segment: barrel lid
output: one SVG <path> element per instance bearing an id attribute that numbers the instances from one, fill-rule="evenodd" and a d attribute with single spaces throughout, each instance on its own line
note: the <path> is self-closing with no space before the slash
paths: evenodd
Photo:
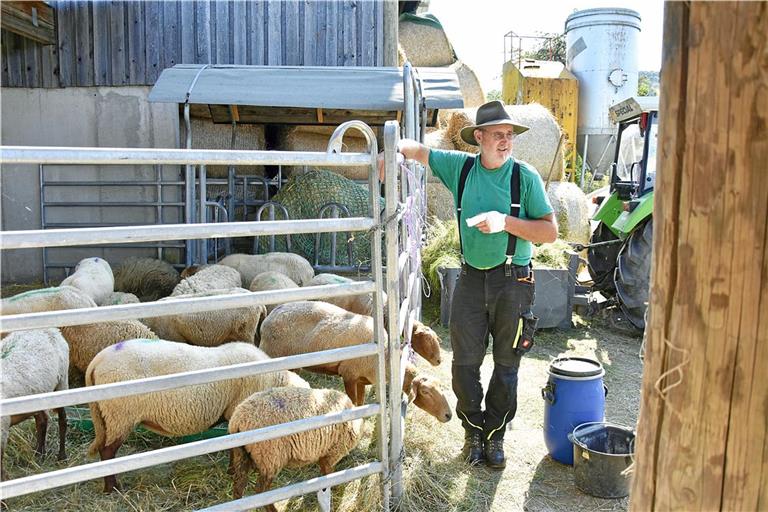
<path id="1" fill-rule="evenodd" d="M 602 365 L 597 361 L 591 359 L 580 357 L 562 357 L 554 360 L 550 365 L 550 373 L 570 377 L 588 377 L 602 375 L 604 371 Z"/>

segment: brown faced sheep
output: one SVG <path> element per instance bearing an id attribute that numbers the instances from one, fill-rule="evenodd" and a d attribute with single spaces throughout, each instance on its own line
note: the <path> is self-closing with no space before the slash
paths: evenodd
<path id="1" fill-rule="evenodd" d="M 141 321 L 162 339 L 174 341 L 179 341 L 201 346 L 216 346 L 233 341 L 244 341 L 254 343 L 258 340 L 258 327 L 261 321 L 266 314 L 266 307 L 262 305 L 256 305 L 232 309 L 225 309 L 193 313 L 146 318 Z M 248 290 L 240 288 L 216 290 L 185 295 L 177 295 L 159 300 L 158 302 L 196 297 L 202 297 L 248 293 Z"/>
<path id="2" fill-rule="evenodd" d="M 141 302 L 151 302 L 170 295 L 180 280 L 179 272 L 170 264 L 162 260 L 150 258 L 127 258 L 115 271 L 115 290 L 136 295 Z"/>
<path id="3" fill-rule="evenodd" d="M 251 282 L 249 288 L 251 292 L 278 290 L 294 288 L 298 288 L 299 285 L 282 273 L 275 271 L 269 271 L 257 275 Z M 278 304 L 267 305 L 267 314 L 269 314 Z"/>
<path id="4" fill-rule="evenodd" d="M 232 461 L 234 470 L 233 495 L 235 499 L 242 497 L 248 480 L 249 472 L 255 467 L 259 473 L 258 492 L 268 491 L 273 480 L 284 467 L 299 467 L 318 462 L 323 476 L 333 472 L 334 466 L 358 444 L 363 420 L 359 419 L 256 443 L 232 449 Z M 328 389 L 306 389 L 282 387 L 254 394 L 237 406 L 229 422 L 229 433 L 237 433 L 315 416 L 340 412 L 353 407 L 352 402 L 341 392 Z M 271 504 L 265 508 L 273 512 L 277 509 Z"/>
<path id="5" fill-rule="evenodd" d="M 12 332 L 0 342 L 0 351 L 2 355 L 2 372 L 0 372 L 0 398 L 5 399 L 68 389 L 69 347 L 57 328 Z M 0 417 L 0 459 L 5 448 L 9 427 L 18 423 L 29 417 L 35 416 L 37 440 L 36 452 L 40 456 L 44 455 L 48 418 L 46 410 L 40 412 Z M 63 407 L 58 409 L 59 439 L 59 461 L 65 458 L 66 415 Z"/>
<path id="6" fill-rule="evenodd" d="M 232 379 L 165 391 L 100 401 L 89 403 L 94 426 L 95 438 L 88 451 L 92 455 L 99 453 L 102 460 L 111 459 L 134 428 L 139 425 L 165 436 L 177 437 L 202 432 L 224 419 L 229 419 L 239 403 L 255 392 L 281 386 L 310 387 L 306 382 L 293 372 L 280 371 L 237 379 Z M 220 347 L 197 347 L 169 341 L 136 339 L 118 343 L 101 351 L 90 364 L 86 372 L 86 385 L 90 386 L 212 368 L 269 359 L 264 353 L 253 345 L 245 343 L 229 343 Z M 105 492 L 109 492 L 118 485 L 113 475 L 105 478 Z"/>
<path id="7" fill-rule="evenodd" d="M 440 338 L 431 328 L 418 321 L 414 321 L 411 340 L 413 350 L 434 366 L 439 366 L 441 362 Z M 353 295 L 323 299 L 322 301 L 335 305 L 353 313 L 372 316 L 373 306 L 372 294 L 365 295 Z M 329 273 L 323 273 L 315 276 L 307 286 L 313 286 L 350 283 L 355 281 L 349 278 Z M 386 293 L 383 298 L 386 304 Z"/>
<path id="8" fill-rule="evenodd" d="M 305 287 L 314 275 L 314 270 L 308 261 L 298 254 L 275 252 L 261 255 L 232 254 L 219 261 L 219 265 L 225 265 L 233 268 L 239 272 L 242 278 L 242 286 L 247 287 L 258 274 L 269 271 L 277 271 L 283 273 L 296 283 Z"/>
<path id="9" fill-rule="evenodd" d="M 362 344 L 373 340 L 373 319 L 368 316 L 354 314 L 331 304 L 317 301 L 302 301 L 279 305 L 262 324 L 260 349 L 272 357 L 287 356 Z M 354 404 L 360 405 L 364 402 L 365 386 L 376 383 L 377 357 L 371 356 L 311 367 L 305 369 L 321 373 L 339 375 L 343 378 L 346 392 Z M 436 383 L 426 378 L 415 379 L 415 367 L 408 365 L 402 391 L 413 397 L 414 403 L 434 416 L 440 421 L 448 421 L 451 416 L 450 408 L 444 395 Z M 414 387 L 413 382 L 419 383 Z"/>

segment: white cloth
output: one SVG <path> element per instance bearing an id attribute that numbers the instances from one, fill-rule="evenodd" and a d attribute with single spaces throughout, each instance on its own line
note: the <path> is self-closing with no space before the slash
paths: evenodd
<path id="1" fill-rule="evenodd" d="M 497 233 L 503 231 L 506 223 L 506 214 L 496 211 L 488 211 L 472 217 L 466 220 L 467 225 L 471 227 L 475 226 L 481 222 L 485 221 L 490 229 L 489 233 Z"/>

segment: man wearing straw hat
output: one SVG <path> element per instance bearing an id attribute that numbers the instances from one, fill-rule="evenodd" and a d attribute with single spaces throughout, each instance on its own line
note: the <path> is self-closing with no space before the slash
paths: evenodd
<path id="1" fill-rule="evenodd" d="M 506 465 L 503 444 L 506 424 L 513 419 L 517 406 L 517 374 L 522 355 L 532 347 L 536 319 L 531 313 L 534 296 L 533 274 L 530 265 L 533 243 L 551 243 L 557 238 L 557 225 L 539 173 L 530 165 L 512 157 L 513 138 L 529 128 L 513 122 L 500 101 L 491 101 L 477 108 L 476 123 L 461 130 L 460 135 L 465 142 L 479 147 L 479 155 L 430 148 L 413 140 L 403 139 L 398 145 L 398 153 L 431 168 L 433 173 L 453 193 L 459 225 L 459 239 L 462 256 L 462 271 L 454 291 L 450 319 L 450 335 L 453 352 L 452 385 L 457 398 L 457 413 L 465 430 L 465 443 L 462 453 L 467 462 L 474 465 L 484 461 L 490 468 L 501 469 Z M 493 339 L 494 370 L 485 397 L 480 380 L 480 369 L 489 341 L 489 333 Z M 380 173 L 383 179 L 383 159 L 380 159 Z"/>

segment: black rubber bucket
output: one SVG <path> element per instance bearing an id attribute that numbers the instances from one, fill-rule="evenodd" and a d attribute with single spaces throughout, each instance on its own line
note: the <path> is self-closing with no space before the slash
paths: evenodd
<path id="1" fill-rule="evenodd" d="M 630 428 L 603 422 L 592 422 L 578 425 L 568 437 L 573 444 L 574 456 L 574 476 L 575 484 L 583 493 L 602 498 L 621 498 L 628 496 L 631 480 L 626 471 L 632 463 L 632 457 L 634 450 L 635 432 Z"/>

